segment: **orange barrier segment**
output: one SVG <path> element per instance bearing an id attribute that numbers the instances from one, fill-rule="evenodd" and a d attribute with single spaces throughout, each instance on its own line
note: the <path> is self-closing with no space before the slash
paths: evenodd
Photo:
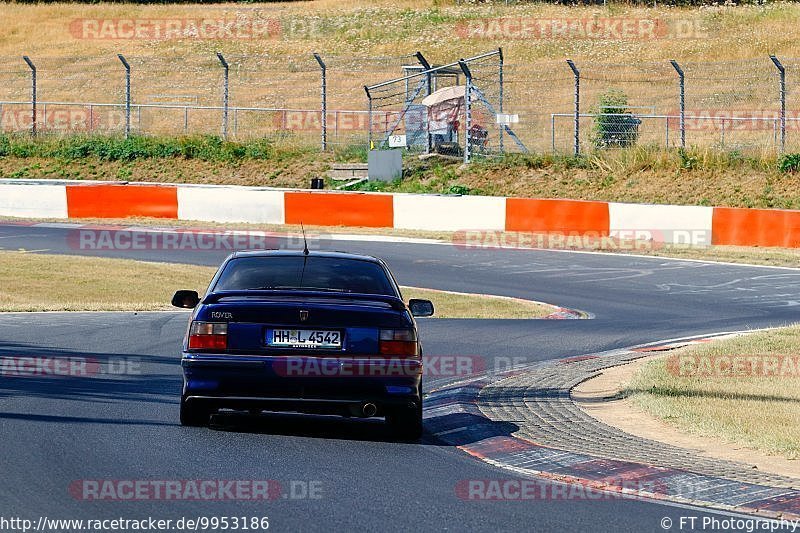
<path id="1" fill-rule="evenodd" d="M 712 218 L 712 244 L 725 245 L 759 246 L 772 247 L 800 247 L 800 211 L 772 209 L 759 209 L 714 207 Z"/>
<path id="2" fill-rule="evenodd" d="M 609 208 L 606 202 L 572 200 L 508 198 L 506 202 L 506 231 L 550 232 L 574 234 L 591 233 L 601 235 L 609 235 Z"/>
<path id="3" fill-rule="evenodd" d="M 393 197 L 389 195 L 376 195 L 343 193 L 286 192 L 284 197 L 285 205 L 285 223 L 290 224 L 297 224 L 337 226 L 387 227 L 393 227 Z"/>
<path id="4" fill-rule="evenodd" d="M 102 185 L 66 185 L 68 217 L 101 218 L 121 218 L 139 216 L 165 218 L 177 218 L 178 214 L 177 188 L 169 186 L 125 185 L 102 184 Z"/>

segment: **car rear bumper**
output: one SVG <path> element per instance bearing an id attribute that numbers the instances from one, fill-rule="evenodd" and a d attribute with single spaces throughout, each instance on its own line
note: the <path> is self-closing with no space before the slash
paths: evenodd
<path id="1" fill-rule="evenodd" d="M 421 405 L 421 361 L 393 362 L 362 357 L 338 358 L 311 356 L 251 356 L 184 353 L 182 363 L 184 377 L 183 398 L 187 403 L 203 403 L 216 408 L 255 409 L 362 416 L 364 404 L 373 404 L 377 407 L 377 417 L 394 408 L 413 408 Z"/>
<path id="2" fill-rule="evenodd" d="M 186 402 L 191 405 L 201 404 L 213 409 L 252 410 L 260 410 L 280 412 L 294 412 L 316 414 L 328 414 L 357 417 L 383 416 L 392 409 L 414 409 L 419 406 L 418 399 L 389 398 L 385 397 L 353 399 L 348 400 L 340 399 L 331 400 L 321 399 L 292 398 L 243 397 L 227 396 L 221 397 L 213 396 L 189 395 L 184 398 Z M 374 407 L 374 412 L 369 414 L 366 410 L 370 404 Z"/>

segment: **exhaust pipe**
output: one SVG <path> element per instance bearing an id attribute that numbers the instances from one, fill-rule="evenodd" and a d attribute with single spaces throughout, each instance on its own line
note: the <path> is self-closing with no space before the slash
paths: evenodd
<path id="1" fill-rule="evenodd" d="M 377 412 L 377 408 L 375 404 L 371 403 L 365 403 L 362 407 L 362 413 L 364 417 L 371 417 L 375 416 Z"/>

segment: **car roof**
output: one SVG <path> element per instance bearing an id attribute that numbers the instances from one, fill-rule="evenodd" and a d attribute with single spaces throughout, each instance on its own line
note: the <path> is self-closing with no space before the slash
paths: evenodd
<path id="1" fill-rule="evenodd" d="M 304 257 L 304 250 L 291 250 L 281 249 L 279 250 L 249 250 L 237 251 L 230 255 L 231 259 L 235 258 L 250 257 Z M 308 257 L 320 257 L 346 259 L 366 261 L 380 264 L 381 260 L 373 256 L 340 251 L 309 251 Z"/>

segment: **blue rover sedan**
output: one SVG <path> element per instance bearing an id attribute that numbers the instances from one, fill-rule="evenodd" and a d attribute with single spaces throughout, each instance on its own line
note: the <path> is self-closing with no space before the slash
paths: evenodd
<path id="1" fill-rule="evenodd" d="M 370 256 L 339 252 L 277 251 L 234 252 L 222 263 L 201 300 L 196 291 L 176 291 L 171 304 L 194 309 L 182 350 L 183 386 L 180 407 L 181 424 L 191 426 L 205 426 L 219 409 L 333 414 L 351 417 L 384 417 L 398 438 L 415 439 L 422 434 L 422 349 L 414 317 L 433 315 L 433 305 L 429 300 L 411 299 L 406 305 L 395 280 L 384 261 Z"/>

